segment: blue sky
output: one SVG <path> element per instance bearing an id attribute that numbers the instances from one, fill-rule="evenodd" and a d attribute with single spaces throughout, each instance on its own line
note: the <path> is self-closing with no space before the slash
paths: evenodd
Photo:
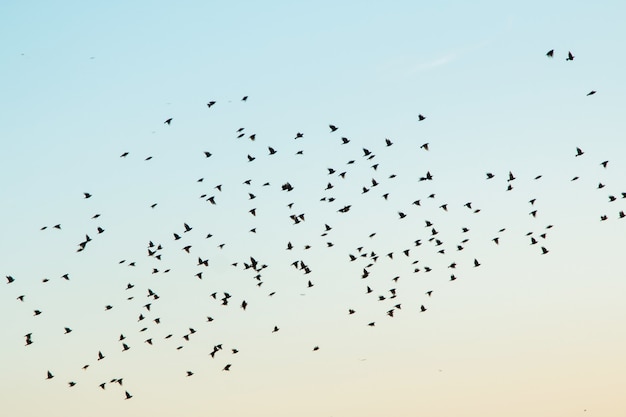
<path id="1" fill-rule="evenodd" d="M 205 414 L 279 416 L 377 416 L 382 414 L 448 416 L 553 415 L 622 416 L 626 407 L 618 388 L 624 384 L 624 281 L 620 269 L 625 226 L 626 158 L 624 108 L 623 3 L 461 2 L 268 2 L 144 2 L 95 4 L 32 2 L 0 4 L 0 88 L 0 191 L 1 195 L 0 274 L 17 279 L 0 287 L 4 407 L 17 417 L 59 413 L 70 416 Z M 252 257 L 266 265 L 259 280 L 242 265 Z M 146 255 L 149 241 L 163 246 L 161 262 Z M 290 266 L 296 259 L 310 266 L 310 275 Z M 228 306 L 219 305 L 224 291 L 233 296 Z M 92 239 L 81 253 L 76 250 L 87 234 Z M 33 345 L 23 346 L 25 333 L 32 333 Z M 224 346 L 211 360 L 209 354 L 218 343 Z M 148 288 L 158 293 L 158 301 L 146 297 Z M 304 214 L 305 220 L 294 225 L 291 216 Z M 197 266 L 197 258 L 209 259 L 209 267 Z M 295 187 L 290 193 L 280 189 L 287 181 Z M 131 350 L 122 352 L 121 332 Z M 418 181 L 429 170 L 435 179 Z M 442 253 L 431 237 L 442 239 Z M 368 254 L 350 263 L 349 255 Z M 123 377 L 123 387 L 109 381 Z M 367 160 L 363 147 L 376 156 Z"/>

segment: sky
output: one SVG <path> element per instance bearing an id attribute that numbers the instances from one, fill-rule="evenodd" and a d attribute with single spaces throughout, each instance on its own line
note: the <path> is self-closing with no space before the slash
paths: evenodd
<path id="1" fill-rule="evenodd" d="M 0 4 L 0 277 L 0 357 L 2 410 L 14 416 L 204 416 L 454 416 L 624 416 L 626 405 L 621 388 L 626 384 L 625 277 L 622 266 L 626 218 L 626 151 L 624 111 L 626 57 L 622 54 L 626 6 L 621 2 L 379 2 L 193 1 L 75 2 L 10 1 Z"/>

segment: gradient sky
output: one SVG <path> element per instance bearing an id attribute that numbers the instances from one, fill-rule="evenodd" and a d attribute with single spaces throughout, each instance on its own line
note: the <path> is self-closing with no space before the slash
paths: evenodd
<path id="1" fill-rule="evenodd" d="M 623 2 L 406 2 L 161 2 L 1 2 L 0 7 L 0 242 L 1 410 L 11 416 L 324 416 L 624 416 L 626 408 L 622 387 L 626 386 L 626 277 L 622 268 L 626 221 L 617 214 L 626 210 L 626 170 L 624 54 L 626 7 Z M 251 256 L 266 266 L 259 283 L 243 265 Z M 162 245 L 162 261 L 146 256 L 149 241 Z M 439 254 L 426 220 L 433 223 L 446 253 Z M 301 259 L 312 269 L 310 275 L 289 265 Z M 75 252 L 87 233 L 92 239 L 83 252 Z M 232 295 L 228 306 L 219 305 L 224 291 Z M 305 214 L 305 221 L 293 225 L 291 215 Z M 349 261 L 360 246 L 367 257 Z M 213 359 L 208 355 L 218 343 L 224 346 Z M 209 268 L 197 266 L 197 258 L 209 259 Z M 159 294 L 159 300 L 147 298 L 148 288 Z M 32 333 L 33 345 L 24 346 L 26 333 Z M 280 189 L 287 181 L 295 187 L 290 193 Z M 121 333 L 131 349 L 122 353 Z M 418 181 L 429 170 L 434 180 Z M 109 381 L 123 377 L 123 387 Z M 363 147 L 376 156 L 368 161 Z"/>

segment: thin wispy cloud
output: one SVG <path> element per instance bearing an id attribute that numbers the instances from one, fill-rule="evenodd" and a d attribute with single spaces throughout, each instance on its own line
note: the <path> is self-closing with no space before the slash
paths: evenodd
<path id="1" fill-rule="evenodd" d="M 421 62 L 411 66 L 407 72 L 409 74 L 413 74 L 419 72 L 431 70 L 450 64 L 459 60 L 471 53 L 484 48 L 492 42 L 491 40 L 486 40 L 475 44 L 467 46 L 463 48 L 451 51 L 434 58 L 427 61 Z"/>

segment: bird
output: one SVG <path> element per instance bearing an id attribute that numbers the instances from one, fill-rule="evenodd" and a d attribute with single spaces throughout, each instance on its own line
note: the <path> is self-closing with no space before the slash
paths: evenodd
<path id="1" fill-rule="evenodd" d="M 423 115 L 422 114 L 418 114 L 418 121 L 422 121 L 426 119 L 427 118 Z"/>
<path id="2" fill-rule="evenodd" d="M 568 55 L 566 59 L 566 61 L 572 61 L 574 60 L 574 56 L 571 51 L 568 51 Z"/>
<path id="3" fill-rule="evenodd" d="M 553 58 L 554 50 L 555 49 L 552 49 L 546 53 L 546 56 L 550 58 Z"/>
<path id="4" fill-rule="evenodd" d="M 171 125 L 172 120 L 174 119 L 171 118 L 169 118 L 165 120 L 164 124 Z"/>
<path id="5" fill-rule="evenodd" d="M 332 132 L 336 132 L 334 131 L 338 130 L 338 127 L 334 126 L 336 125 L 330 124 L 329 127 L 331 131 Z"/>
<path id="6" fill-rule="evenodd" d="M 133 396 L 127 391 L 125 391 L 125 399 L 127 400 L 132 398 Z"/>
<path id="7" fill-rule="evenodd" d="M 54 378 L 54 375 L 49 371 L 47 371 L 47 375 L 46 379 L 48 380 Z"/>
<path id="8" fill-rule="evenodd" d="M 583 155 L 584 153 L 581 148 L 577 147 L 576 150 L 576 155 L 574 156 L 578 157 Z"/>
<path id="9" fill-rule="evenodd" d="M 593 90 L 588 93 L 585 95 L 590 96 L 596 94 L 596 92 L 597 91 Z"/>
<path id="10" fill-rule="evenodd" d="M 82 193 L 84 194 L 84 198 L 87 199 L 92 197 L 93 196 L 89 193 L 87 192 Z"/>

